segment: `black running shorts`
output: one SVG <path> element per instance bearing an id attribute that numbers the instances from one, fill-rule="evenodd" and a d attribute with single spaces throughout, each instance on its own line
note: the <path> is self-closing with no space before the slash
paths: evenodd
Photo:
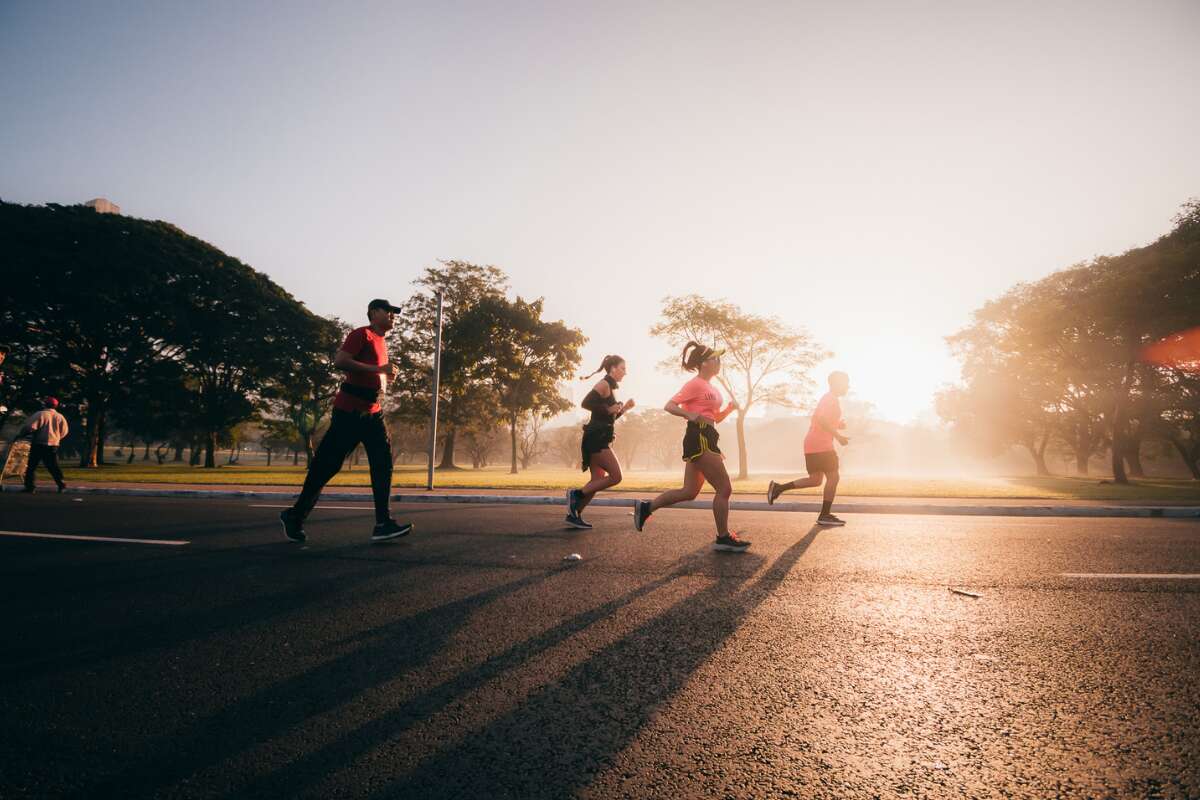
<path id="1" fill-rule="evenodd" d="M 809 474 L 813 474 L 819 472 L 824 473 L 837 472 L 839 469 L 839 459 L 836 451 L 831 450 L 822 452 L 805 454 L 806 468 Z"/>
<path id="2" fill-rule="evenodd" d="M 721 454 L 718 445 L 719 435 L 715 427 L 705 422 L 693 422 L 689 420 L 683 441 L 683 461 L 694 461 L 706 452 Z"/>

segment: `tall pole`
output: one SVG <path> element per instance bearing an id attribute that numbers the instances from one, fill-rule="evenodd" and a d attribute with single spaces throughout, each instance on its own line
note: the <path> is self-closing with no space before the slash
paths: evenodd
<path id="1" fill-rule="evenodd" d="M 440 386 L 440 369 L 442 342 L 443 292 L 436 292 L 437 306 L 434 359 L 433 365 L 432 398 L 430 432 L 428 448 L 427 490 L 432 490 L 434 485 L 434 466 L 438 417 Z"/>

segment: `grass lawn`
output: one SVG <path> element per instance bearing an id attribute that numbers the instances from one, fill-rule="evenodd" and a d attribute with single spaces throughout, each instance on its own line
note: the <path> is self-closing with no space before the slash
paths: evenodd
<path id="1" fill-rule="evenodd" d="M 1200 502 L 1200 481 L 1159 478 L 1142 478 L 1129 487 L 1100 482 L 1103 478 L 1048 477 L 912 478 L 846 475 L 842 479 L 838 496 L 906 497 L 921 498 L 1059 499 Z M 211 470 L 175 464 L 140 464 L 136 462 L 93 469 L 67 468 L 64 473 L 68 482 L 102 481 L 107 482 L 294 486 L 302 483 L 305 472 L 304 466 L 221 466 Z M 561 490 L 580 485 L 583 473 L 564 469 L 534 469 L 511 476 L 506 466 L 475 470 L 437 471 L 434 484 L 440 489 L 475 488 L 538 490 Z M 628 473 L 619 489 L 644 493 L 677 486 L 682 472 L 636 472 Z M 398 466 L 393 484 L 397 489 L 425 487 L 426 469 L 422 466 Z M 764 493 L 769 480 L 789 480 L 797 475 L 755 474 L 746 480 L 733 483 L 735 492 Z M 337 486 L 369 486 L 369 475 L 365 462 L 355 468 L 341 471 L 330 484 Z M 813 489 L 798 494 L 816 494 Z"/>

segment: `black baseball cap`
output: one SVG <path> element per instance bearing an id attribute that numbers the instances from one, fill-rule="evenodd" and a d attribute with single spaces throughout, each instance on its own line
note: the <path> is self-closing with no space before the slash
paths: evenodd
<path id="1" fill-rule="evenodd" d="M 372 299 L 368 305 L 368 313 L 376 309 L 383 309 L 395 313 L 402 313 L 402 308 L 392 305 L 387 299 Z"/>

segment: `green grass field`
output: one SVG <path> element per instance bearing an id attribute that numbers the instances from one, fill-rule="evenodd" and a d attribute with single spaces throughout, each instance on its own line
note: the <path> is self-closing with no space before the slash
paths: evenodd
<path id="1" fill-rule="evenodd" d="M 841 482 L 838 495 L 867 497 L 1120 500 L 1154 502 L 1200 502 L 1200 481 L 1154 478 L 1139 479 L 1132 487 L 1101 483 L 1103 478 L 1050 477 L 910 478 L 846 475 Z M 302 483 L 305 472 L 304 466 L 221 466 L 211 470 L 174 464 L 142 464 L 136 463 L 91 469 L 69 468 L 65 470 L 67 482 L 128 482 L 137 483 L 294 486 Z M 518 490 L 561 490 L 580 485 L 583 473 L 562 469 L 534 469 L 511 476 L 505 466 L 475 470 L 438 471 L 434 483 L 439 488 L 503 489 Z M 642 492 L 658 491 L 678 485 L 681 472 L 634 472 L 627 474 L 619 490 Z M 397 489 L 425 487 L 426 472 L 424 466 L 399 466 L 393 480 Z M 796 475 L 755 474 L 746 481 L 734 481 L 735 492 L 764 492 L 769 480 L 789 480 Z M 365 461 L 357 467 L 342 471 L 330 484 L 337 486 L 369 486 L 369 476 Z"/>

